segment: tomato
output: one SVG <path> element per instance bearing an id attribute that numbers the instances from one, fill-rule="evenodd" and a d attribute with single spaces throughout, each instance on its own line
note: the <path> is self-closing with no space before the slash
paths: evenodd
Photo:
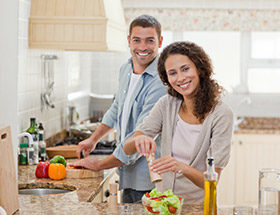
<path id="1" fill-rule="evenodd" d="M 146 206 L 147 210 L 151 213 L 158 214 L 161 212 L 159 211 L 153 211 L 152 207 L 148 206 Z"/>
<path id="2" fill-rule="evenodd" d="M 147 192 L 146 195 L 148 197 L 150 197 L 149 192 Z"/>
<path id="3" fill-rule="evenodd" d="M 171 214 L 175 214 L 177 210 L 175 207 L 171 206 L 169 206 L 168 209 Z"/>
<path id="4" fill-rule="evenodd" d="M 157 201 L 161 201 L 162 199 L 159 197 L 152 197 L 149 199 Z"/>
<path id="5" fill-rule="evenodd" d="M 178 197 L 181 202 L 182 198 L 180 197 Z"/>

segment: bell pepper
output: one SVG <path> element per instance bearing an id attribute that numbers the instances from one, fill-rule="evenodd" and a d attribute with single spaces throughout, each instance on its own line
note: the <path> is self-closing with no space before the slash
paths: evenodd
<path id="1" fill-rule="evenodd" d="M 64 165 L 59 163 L 51 163 L 49 167 L 48 172 L 49 178 L 56 180 L 60 180 L 65 178 L 66 174 L 66 169 Z"/>
<path id="2" fill-rule="evenodd" d="M 35 175 L 38 178 L 48 178 L 48 171 L 50 163 L 48 161 L 46 162 L 39 162 L 36 168 Z"/>
<path id="3" fill-rule="evenodd" d="M 60 155 L 57 155 L 53 157 L 50 161 L 50 163 L 60 163 L 64 165 L 66 168 L 67 164 L 67 163 L 64 157 Z"/>

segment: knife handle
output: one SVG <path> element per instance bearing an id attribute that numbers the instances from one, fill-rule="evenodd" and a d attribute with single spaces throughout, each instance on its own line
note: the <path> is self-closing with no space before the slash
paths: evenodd
<path id="1" fill-rule="evenodd" d="M 83 149 L 80 153 L 80 159 L 83 159 L 84 157 L 84 153 Z"/>

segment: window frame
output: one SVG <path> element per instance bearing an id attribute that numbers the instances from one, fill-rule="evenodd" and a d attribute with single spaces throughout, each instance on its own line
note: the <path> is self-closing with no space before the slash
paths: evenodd
<path id="1" fill-rule="evenodd" d="M 246 89 L 244 93 L 253 94 L 268 94 L 264 92 L 250 92 L 248 87 L 249 83 L 248 77 L 249 71 L 249 69 L 259 69 L 263 68 L 270 69 L 279 69 L 280 67 L 280 59 L 274 58 L 266 58 L 268 59 L 262 58 L 252 58 L 252 45 L 251 47 L 252 41 L 252 32 L 250 31 L 246 32 L 241 32 L 240 45 L 240 49 L 241 53 L 240 54 L 241 58 L 240 61 L 241 65 L 240 72 L 240 85 L 244 88 L 242 89 Z M 274 93 L 267 93 L 270 94 L 280 94 L 280 92 L 276 92 Z"/>

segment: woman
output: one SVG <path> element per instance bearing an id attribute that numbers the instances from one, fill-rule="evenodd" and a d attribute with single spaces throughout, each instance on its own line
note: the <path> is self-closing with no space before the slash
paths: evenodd
<path id="1" fill-rule="evenodd" d="M 204 183 L 203 172 L 206 171 L 206 159 L 210 149 L 215 160 L 216 172 L 220 175 L 222 170 L 229 161 L 233 122 L 233 114 L 229 107 L 219 99 L 223 89 L 212 79 L 213 71 L 211 61 L 202 48 L 191 42 L 175 42 L 166 47 L 161 54 L 158 63 L 158 72 L 163 83 L 168 86 L 168 94 L 160 99 L 143 122 L 136 130 L 135 134 L 126 141 L 124 145 L 124 152 L 128 155 L 138 153 L 145 156 L 154 155 L 157 146 L 153 139 L 157 134 L 162 133 L 161 142 L 161 157 L 152 162 L 151 169 L 157 173 L 162 174 L 163 180 L 158 188 L 162 191 L 169 189 L 173 189 L 174 193 L 184 198 L 184 202 L 188 204 L 199 204 L 203 202 L 204 190 Z"/>

